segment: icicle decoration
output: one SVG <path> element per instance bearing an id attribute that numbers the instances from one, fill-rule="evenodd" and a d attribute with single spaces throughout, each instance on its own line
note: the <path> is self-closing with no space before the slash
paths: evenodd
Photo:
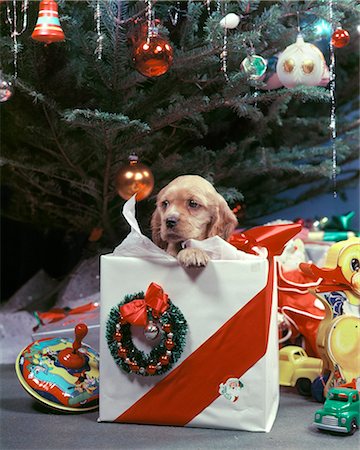
<path id="1" fill-rule="evenodd" d="M 17 30 L 17 7 L 16 9 L 17 0 L 13 0 L 13 10 L 12 15 L 9 3 L 6 10 L 7 16 L 7 20 L 12 30 L 11 33 L 11 37 L 13 40 L 14 65 L 14 78 L 17 78 L 18 73 L 17 70 L 17 63 L 18 59 L 19 45 L 17 39 L 27 28 L 27 13 L 29 4 L 29 0 L 24 0 L 21 4 L 21 11 L 23 14 L 23 20 L 21 32 Z"/>
<path id="2" fill-rule="evenodd" d="M 335 79 L 335 54 L 333 44 L 330 38 L 330 64 L 329 68 L 330 76 L 330 93 L 331 103 L 330 124 L 329 126 L 331 134 L 332 146 L 332 173 L 333 193 L 333 197 L 337 199 L 337 160 L 336 137 L 336 105 L 335 90 L 336 86 Z M 333 0 L 330 0 L 329 4 L 330 12 L 330 23 L 333 24 Z"/>
<path id="3" fill-rule="evenodd" d="M 220 53 L 221 63 L 221 69 L 224 75 L 226 82 L 229 82 L 229 78 L 227 72 L 227 53 L 228 55 L 227 46 L 227 29 L 225 26 L 224 30 L 223 43 L 223 47 L 221 55 Z"/>
<path id="4" fill-rule="evenodd" d="M 176 26 L 178 22 L 180 10 L 180 2 L 178 1 L 177 3 L 177 7 L 173 7 L 169 8 L 168 12 L 170 20 L 173 26 Z"/>
<path id="5" fill-rule="evenodd" d="M 149 44 L 151 37 L 152 37 L 157 34 L 157 31 L 155 26 L 155 22 L 152 4 L 152 0 L 147 0 L 147 44 Z"/>
<path id="6" fill-rule="evenodd" d="M 224 75 L 226 82 L 229 82 L 229 78 L 227 72 L 227 57 L 228 53 L 227 44 L 227 28 L 225 25 L 224 30 L 223 43 L 223 47 L 222 52 L 220 56 L 221 62 L 221 69 Z M 226 16 L 226 2 L 224 5 L 224 16 Z"/>
<path id="7" fill-rule="evenodd" d="M 211 15 L 211 0 L 206 0 L 208 14 Z"/>
<path id="8" fill-rule="evenodd" d="M 102 59 L 103 41 L 103 36 L 101 30 L 101 11 L 100 0 L 97 0 L 96 8 L 95 10 L 94 17 L 96 24 L 96 29 L 98 37 L 97 40 L 97 46 L 94 52 L 97 57 L 98 61 Z"/>

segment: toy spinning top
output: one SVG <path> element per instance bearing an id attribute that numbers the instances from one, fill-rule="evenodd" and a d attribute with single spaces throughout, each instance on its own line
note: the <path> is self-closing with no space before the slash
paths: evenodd
<path id="1" fill-rule="evenodd" d="M 37 340 L 21 351 L 16 360 L 16 373 L 23 388 L 34 398 L 47 406 L 62 411 L 75 412 L 89 411 L 98 408 L 99 394 L 99 354 L 88 345 L 81 343 L 88 331 L 86 324 L 78 324 L 75 328 L 75 339 L 59 338 L 48 338 Z"/>

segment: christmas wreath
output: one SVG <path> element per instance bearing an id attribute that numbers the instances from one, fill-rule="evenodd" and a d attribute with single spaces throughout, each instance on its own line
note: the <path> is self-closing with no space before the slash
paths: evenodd
<path id="1" fill-rule="evenodd" d="M 107 323 L 106 332 L 106 338 L 111 354 L 116 362 L 126 373 L 133 373 L 144 376 L 155 375 L 160 375 L 168 371 L 181 355 L 184 347 L 187 330 L 187 323 L 179 308 L 174 305 L 160 286 L 155 283 L 151 283 L 146 292 L 145 297 L 143 291 L 133 295 L 127 295 L 121 303 L 111 309 Z M 136 347 L 133 342 L 131 329 L 131 325 L 143 326 L 145 337 L 150 340 L 156 339 L 160 332 L 160 342 L 147 354 Z"/>

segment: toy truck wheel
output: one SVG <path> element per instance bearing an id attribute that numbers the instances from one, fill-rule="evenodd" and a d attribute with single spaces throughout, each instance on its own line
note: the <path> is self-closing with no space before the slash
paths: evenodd
<path id="1" fill-rule="evenodd" d="M 357 424 L 355 419 L 353 419 L 350 424 L 350 426 L 349 435 L 353 435 L 357 429 Z"/>
<path id="2" fill-rule="evenodd" d="M 298 379 L 295 386 L 299 394 L 305 396 L 311 396 L 311 382 L 309 379 L 305 378 L 301 378 L 299 379 Z"/>

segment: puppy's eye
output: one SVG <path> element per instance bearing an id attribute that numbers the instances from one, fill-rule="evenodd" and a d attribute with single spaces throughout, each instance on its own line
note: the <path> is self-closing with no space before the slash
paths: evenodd
<path id="1" fill-rule="evenodd" d="M 200 205 L 195 201 L 191 199 L 192 200 L 189 200 L 188 204 L 190 208 L 198 208 Z"/>
<path id="2" fill-rule="evenodd" d="M 164 208 L 162 209 L 166 209 L 168 207 L 169 203 L 167 200 L 164 200 L 161 204 L 161 206 Z"/>
<path id="3" fill-rule="evenodd" d="M 355 258 L 354 257 L 351 261 L 350 266 L 351 264 L 351 270 L 354 271 L 358 272 L 360 269 L 360 264 L 359 259 Z"/>

